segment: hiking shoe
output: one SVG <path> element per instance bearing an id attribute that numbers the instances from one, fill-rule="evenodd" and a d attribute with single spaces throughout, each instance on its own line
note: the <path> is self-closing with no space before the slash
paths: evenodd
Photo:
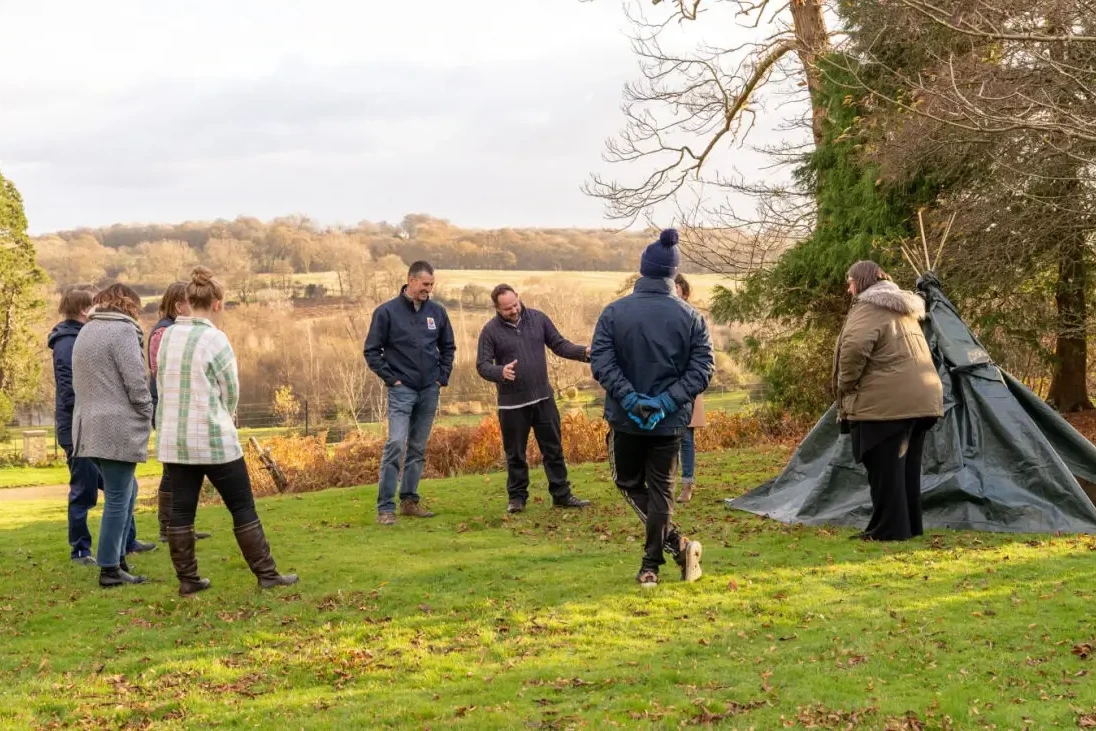
<path id="1" fill-rule="evenodd" d="M 148 552 L 156 550 L 158 547 L 156 543 L 148 542 L 143 542 L 137 539 L 132 545 L 127 548 L 126 555 Z"/>
<path id="2" fill-rule="evenodd" d="M 381 525 L 394 525 L 398 522 L 395 514 L 391 512 L 383 512 L 377 514 L 377 522 Z"/>
<path id="3" fill-rule="evenodd" d="M 522 513 L 525 509 L 526 503 L 519 499 L 511 499 L 508 505 L 507 512 L 512 514 L 517 513 Z"/>
<path id="4" fill-rule="evenodd" d="M 85 566 L 98 566 L 96 559 L 90 555 L 85 555 L 71 558 L 71 563 Z"/>
<path id="5" fill-rule="evenodd" d="M 635 578 L 642 588 L 651 588 L 657 586 L 658 582 L 658 575 L 655 571 L 648 569 L 641 569 Z"/>
<path id="6" fill-rule="evenodd" d="M 590 505 L 590 501 L 579 499 L 571 493 L 564 498 L 553 501 L 553 506 L 560 508 L 584 508 Z"/>
<path id="7" fill-rule="evenodd" d="M 703 573 L 700 564 L 702 552 L 702 544 L 698 541 L 686 541 L 682 551 L 680 564 L 682 572 L 682 580 L 688 582 L 693 582 L 699 579 Z"/>
<path id="8" fill-rule="evenodd" d="M 434 513 L 426 509 L 417 501 L 401 501 L 400 508 L 401 515 L 412 517 L 425 518 L 429 518 L 434 517 Z"/>

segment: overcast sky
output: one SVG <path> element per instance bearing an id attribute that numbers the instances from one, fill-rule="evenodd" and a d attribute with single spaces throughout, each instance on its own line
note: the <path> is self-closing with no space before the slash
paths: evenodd
<path id="1" fill-rule="evenodd" d="M 620 0 L 413 0 L 354 2 L 347 0 L 142 0 L 93 3 L 83 0 L 0 0 L 0 170 L 21 189 L 33 232 L 118 222 L 156 222 L 304 213 L 326 224 L 400 219 L 407 212 L 426 212 L 466 226 L 605 226 L 600 203 L 579 192 L 590 171 L 599 168 L 604 139 L 621 127 L 620 88 L 637 73 Z"/>

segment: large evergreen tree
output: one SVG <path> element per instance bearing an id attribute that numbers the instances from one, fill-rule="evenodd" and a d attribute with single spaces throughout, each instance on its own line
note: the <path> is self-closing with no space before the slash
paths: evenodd
<path id="1" fill-rule="evenodd" d="M 13 183 L 0 174 L 0 432 L 10 418 L 13 405 L 32 400 L 38 390 L 40 371 L 37 342 L 32 328 L 44 312 L 45 302 L 42 296 L 43 285 L 47 282 L 47 276 L 36 263 L 35 250 L 27 234 L 27 222 L 21 197 Z"/>

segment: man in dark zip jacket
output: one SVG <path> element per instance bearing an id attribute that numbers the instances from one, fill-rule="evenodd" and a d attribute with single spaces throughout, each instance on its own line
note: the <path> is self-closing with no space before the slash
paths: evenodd
<path id="1" fill-rule="evenodd" d="M 606 392 L 605 417 L 610 426 L 608 452 L 615 483 L 646 526 L 645 554 L 636 580 L 643 586 L 656 586 L 664 551 L 670 554 L 682 569 L 682 579 L 691 582 L 700 577 L 701 544 L 684 538 L 672 523 L 673 491 L 682 434 L 690 422 L 694 399 L 707 388 L 714 371 L 714 355 L 708 327 L 699 313 L 676 296 L 674 280 L 680 261 L 677 232 L 669 228 L 643 252 L 638 280 L 633 293 L 606 306 L 596 325 L 591 354 L 592 372 Z"/>
<path id="2" fill-rule="evenodd" d="M 428 262 L 418 261 L 411 265 L 407 283 L 398 296 L 376 308 L 363 350 L 369 368 L 381 378 L 388 390 L 388 435 L 382 456 L 377 500 L 378 522 L 385 525 L 395 524 L 395 498 L 398 486 L 401 515 L 425 518 L 434 514 L 420 505 L 418 486 L 424 466 L 425 452 L 440 398 L 440 388 L 448 385 L 456 349 L 453 331 L 445 308 L 429 299 L 434 283 L 434 270 Z"/>
<path id="3" fill-rule="evenodd" d="M 87 319 L 88 310 L 92 307 L 92 296 L 90 292 L 78 289 L 69 289 L 62 298 L 58 312 L 64 319 L 51 330 L 47 342 L 52 354 L 55 383 L 55 428 L 57 441 L 64 451 L 70 475 L 68 505 L 68 539 L 71 549 L 71 561 L 93 567 L 97 564 L 91 553 L 92 538 L 87 521 L 87 513 L 97 504 L 98 492 L 103 488 L 102 477 L 93 460 L 73 456 L 72 422 L 75 405 L 75 394 L 72 381 L 72 351 L 76 338 Z"/>

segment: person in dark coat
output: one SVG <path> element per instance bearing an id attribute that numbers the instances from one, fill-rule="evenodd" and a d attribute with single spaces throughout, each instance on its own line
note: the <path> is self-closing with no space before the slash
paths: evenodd
<path id="1" fill-rule="evenodd" d="M 868 474 L 873 512 L 865 531 L 852 537 L 865 540 L 904 541 L 923 534 L 920 479 L 923 448 L 928 431 L 943 414 L 943 388 L 920 323 L 926 316 L 924 300 L 914 292 L 901 290 L 875 262 L 864 261 L 854 264 L 847 273 L 848 292 L 856 299 L 842 328 L 834 354 L 833 384 L 842 430 L 851 433 L 853 457 L 864 464 Z"/>
<path id="2" fill-rule="evenodd" d="M 190 311 L 186 293 L 187 282 L 179 281 L 169 285 L 162 298 L 158 310 L 159 319 L 150 332 L 148 342 L 149 387 L 153 401 L 154 429 L 157 425 L 159 399 L 157 381 L 159 349 L 166 329 L 174 324 L 178 317 L 190 315 Z M 167 468 L 163 467 L 158 493 L 158 508 L 159 542 L 166 543 L 168 538 L 167 534 L 172 510 L 172 496 L 171 485 Z M 211 533 L 194 531 L 195 539 L 209 538 Z"/>
<path id="3" fill-rule="evenodd" d="M 478 340 L 477 371 L 481 377 L 496 384 L 498 393 L 498 414 L 508 469 L 508 513 L 519 513 L 524 510 L 528 499 L 529 473 L 526 456 L 530 429 L 534 433 L 541 453 L 553 503 L 556 507 L 582 508 L 590 503 L 573 496 L 563 452 L 560 416 L 548 375 L 546 347 L 562 358 L 588 363 L 589 348 L 572 343 L 562 336 L 550 318 L 542 312 L 524 306 L 515 290 L 507 284 L 499 284 L 490 295 L 498 313 L 483 328 Z"/>
<path id="4" fill-rule="evenodd" d="M 395 298 L 383 304 L 374 311 L 363 354 L 369 367 L 383 381 L 388 390 L 388 435 L 382 456 L 377 500 L 378 522 L 383 525 L 395 524 L 395 498 L 398 487 L 401 515 L 423 518 L 433 517 L 433 513 L 420 505 L 418 486 L 424 466 L 426 448 L 439 402 L 441 388 L 447 386 L 452 371 L 456 348 L 454 335 L 446 310 L 430 298 L 434 283 L 434 268 L 424 260 L 411 264 L 407 283 Z"/>
<path id="5" fill-rule="evenodd" d="M 98 493 L 102 488 L 102 477 L 93 460 L 75 456 L 73 451 L 72 424 L 75 400 L 72 378 L 72 349 L 78 335 L 86 321 L 92 305 L 92 292 L 73 288 L 63 294 L 58 312 L 63 319 L 49 333 L 47 346 L 51 349 L 55 384 L 55 428 L 57 442 L 64 452 L 70 475 L 68 503 L 68 541 L 71 548 L 71 561 L 88 566 L 98 565 L 91 553 L 92 538 L 87 521 L 87 514 L 98 502 Z"/>
<path id="6" fill-rule="evenodd" d="M 656 586 L 664 552 L 669 553 L 681 568 L 683 580 L 694 581 L 700 577 L 701 543 L 683 537 L 672 523 L 673 493 L 683 432 L 691 421 L 694 400 L 707 388 L 714 372 L 714 353 L 707 325 L 698 312 L 676 296 L 674 279 L 680 262 L 677 231 L 668 228 L 645 250 L 640 263 L 641 276 L 631 294 L 606 306 L 597 323 L 591 353 L 593 375 L 606 392 L 605 417 L 609 424 L 608 451 L 615 484 L 646 525 L 644 556 L 636 580 L 644 587 Z"/>

